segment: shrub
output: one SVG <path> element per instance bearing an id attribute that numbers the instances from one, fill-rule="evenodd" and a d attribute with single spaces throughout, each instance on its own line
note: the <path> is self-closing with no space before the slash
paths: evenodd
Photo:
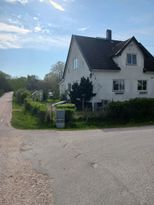
<path id="1" fill-rule="evenodd" d="M 68 104 L 62 104 L 56 105 L 56 109 L 65 110 L 75 110 L 76 108 L 75 104 L 70 104 L 66 103 Z"/>
<path id="2" fill-rule="evenodd" d="M 59 102 L 61 100 L 57 99 L 47 99 L 47 102 L 52 104 L 55 103 Z"/>
<path id="3" fill-rule="evenodd" d="M 99 122 L 105 120 L 105 115 L 104 111 L 94 111 L 96 112 L 91 111 L 87 110 L 89 111 L 78 112 L 77 117 L 78 117 L 78 121 L 81 120 L 79 121 L 92 122 L 97 122 L 95 121 Z"/>
<path id="4" fill-rule="evenodd" d="M 25 109 L 26 110 L 30 112 L 34 115 L 38 117 L 39 118 L 41 122 L 46 122 L 44 121 L 48 122 L 47 121 L 49 122 L 50 120 L 51 119 L 47 118 L 47 109 L 46 104 L 45 104 L 38 102 L 34 101 L 30 98 L 26 98 L 25 101 L 25 105 L 24 103 Z"/>
<path id="5" fill-rule="evenodd" d="M 14 94 L 16 98 L 16 102 L 19 104 L 23 104 L 25 99 L 32 94 L 27 90 L 25 89 L 18 89 Z"/>
<path id="6" fill-rule="evenodd" d="M 73 125 L 74 121 L 74 110 L 70 110 L 72 109 L 68 110 L 70 109 L 66 110 L 65 111 L 65 120 L 66 126 L 70 126 L 69 127 Z"/>
<path id="7" fill-rule="evenodd" d="M 114 121 L 127 123 L 126 122 L 134 121 L 141 122 L 149 120 L 154 120 L 154 99 L 144 98 L 135 98 L 137 99 L 132 99 L 128 101 L 120 102 L 113 102 L 109 103 L 109 104 L 106 111 L 107 117 L 109 120 Z"/>
<path id="8" fill-rule="evenodd" d="M 2 89 L 0 89 L 0 97 L 4 94 L 4 90 Z"/>

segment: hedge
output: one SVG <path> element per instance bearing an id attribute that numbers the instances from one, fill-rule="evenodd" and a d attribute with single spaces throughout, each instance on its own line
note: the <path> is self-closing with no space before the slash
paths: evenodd
<path id="1" fill-rule="evenodd" d="M 112 120 L 110 121 L 125 122 L 135 121 L 139 122 L 150 121 L 154 120 L 154 99 L 146 98 L 135 98 L 137 99 L 132 99 L 128 101 L 120 102 L 113 102 L 109 103 L 109 104 L 106 111 L 106 115 L 107 119 Z"/>
<path id="2" fill-rule="evenodd" d="M 62 104 L 56 105 L 56 109 L 65 110 L 74 110 L 74 112 L 76 108 L 75 104 L 71 104 L 67 103 L 68 104 Z"/>
<path id="3" fill-rule="evenodd" d="M 34 115 L 38 117 L 39 118 L 41 122 L 45 122 L 45 121 L 47 122 L 51 120 L 48 118 L 47 117 L 47 108 L 45 104 L 38 102 L 34 101 L 30 98 L 26 98 L 25 100 L 24 107 L 25 105 L 25 110 L 29 111 L 30 112 Z"/>

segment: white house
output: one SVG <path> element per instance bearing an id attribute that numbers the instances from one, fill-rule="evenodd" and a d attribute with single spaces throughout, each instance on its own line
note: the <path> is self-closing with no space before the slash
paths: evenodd
<path id="1" fill-rule="evenodd" d="M 96 95 L 91 101 L 93 105 L 98 105 L 103 104 L 109 101 L 122 101 L 134 98 L 142 98 L 140 97 L 154 98 L 154 58 L 146 49 L 146 48 L 133 37 L 125 41 L 112 40 L 112 31 L 107 29 L 106 34 L 106 38 L 96 38 L 73 35 L 71 41 L 64 71 L 62 80 L 60 84 L 60 94 L 64 93 L 66 90 L 70 90 L 73 83 L 76 82 L 80 82 L 81 77 L 89 77 L 93 84 Z"/>

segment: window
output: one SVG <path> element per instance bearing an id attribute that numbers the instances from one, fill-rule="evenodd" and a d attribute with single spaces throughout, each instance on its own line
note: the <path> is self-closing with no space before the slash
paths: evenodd
<path id="1" fill-rule="evenodd" d="M 118 91 L 123 92 L 125 88 L 124 84 L 124 80 L 113 80 L 113 91 L 116 92 L 120 92 Z"/>
<path id="2" fill-rule="evenodd" d="M 68 83 L 68 91 L 71 91 L 72 85 L 71 87 L 71 83 Z"/>
<path id="3" fill-rule="evenodd" d="M 127 65 L 136 65 L 137 63 L 137 59 L 136 54 L 127 54 Z"/>
<path id="4" fill-rule="evenodd" d="M 77 69 L 79 66 L 79 62 L 77 58 L 76 57 L 73 61 L 73 69 Z"/>
<path id="5" fill-rule="evenodd" d="M 138 80 L 138 90 L 141 91 L 146 91 L 147 89 L 147 81 L 145 80 Z"/>

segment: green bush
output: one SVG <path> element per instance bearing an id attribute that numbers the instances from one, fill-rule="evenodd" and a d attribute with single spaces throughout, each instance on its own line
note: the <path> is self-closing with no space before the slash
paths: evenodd
<path id="1" fill-rule="evenodd" d="M 76 113 L 76 117 L 75 115 L 77 121 L 92 122 L 99 122 L 105 120 L 105 115 L 104 111 L 94 111 L 96 112 L 91 111 L 87 110 L 89 111 L 82 111 L 82 112 L 80 111 L 79 113 L 79 111 Z"/>
<path id="2" fill-rule="evenodd" d="M 56 109 L 65 110 L 75 110 L 76 108 L 75 104 L 70 104 L 66 103 L 68 104 L 62 104 L 56 105 Z"/>
<path id="3" fill-rule="evenodd" d="M 72 127 L 71 126 L 73 125 L 74 121 L 74 115 L 75 111 L 70 109 L 66 110 L 65 111 L 65 120 L 66 126 Z"/>
<path id="4" fill-rule="evenodd" d="M 25 99 L 32 94 L 27 90 L 25 89 L 18 89 L 14 94 L 16 101 L 18 104 L 23 104 Z"/>
<path id="5" fill-rule="evenodd" d="M 26 98 L 25 100 L 24 107 L 25 105 L 25 110 L 29 111 L 30 112 L 35 116 L 36 116 L 41 120 L 39 121 L 45 122 L 46 120 L 46 122 L 50 120 L 50 119 L 46 117 L 47 115 L 47 109 L 46 104 L 45 104 L 38 102 L 34 101 L 30 98 Z"/>
<path id="6" fill-rule="evenodd" d="M 137 99 L 132 99 L 128 101 L 120 102 L 113 102 L 109 103 L 109 104 L 106 111 L 107 117 L 108 119 L 112 121 L 123 122 L 125 123 L 133 121 L 137 122 L 141 122 L 154 120 L 154 99 L 144 98 L 135 98 Z"/>
<path id="7" fill-rule="evenodd" d="M 47 102 L 52 104 L 55 103 L 59 102 L 61 100 L 57 99 L 47 99 Z"/>
<path id="8" fill-rule="evenodd" d="M 4 94 L 4 90 L 2 89 L 0 89 L 0 97 Z"/>

